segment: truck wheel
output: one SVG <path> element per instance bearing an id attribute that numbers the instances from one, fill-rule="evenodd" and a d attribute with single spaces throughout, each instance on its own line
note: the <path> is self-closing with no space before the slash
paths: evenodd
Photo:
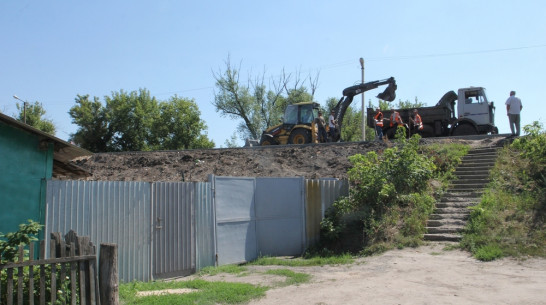
<path id="1" fill-rule="evenodd" d="M 273 138 L 266 136 L 262 136 L 260 141 L 260 145 L 262 146 L 273 145 L 277 145 L 277 144 Z"/>
<path id="2" fill-rule="evenodd" d="M 292 131 L 288 142 L 291 144 L 304 144 L 311 143 L 311 135 L 309 131 L 302 129 L 298 129 L 293 131 Z"/>
<path id="3" fill-rule="evenodd" d="M 497 127 L 494 127 L 491 133 L 492 134 L 498 134 L 499 132 Z"/>
<path id="4" fill-rule="evenodd" d="M 478 134 L 476 130 L 472 125 L 468 124 L 459 124 L 455 129 L 452 134 L 454 136 L 477 135 Z"/>

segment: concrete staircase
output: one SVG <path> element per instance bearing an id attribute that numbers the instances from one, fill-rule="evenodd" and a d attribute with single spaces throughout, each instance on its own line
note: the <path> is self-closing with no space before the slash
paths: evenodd
<path id="1" fill-rule="evenodd" d="M 470 150 L 468 154 L 463 158 L 462 162 L 457 168 L 455 173 L 458 179 L 452 183 L 450 188 L 436 204 L 434 214 L 431 215 L 427 223 L 427 232 L 424 236 L 424 239 L 430 241 L 460 241 L 461 237 L 461 233 L 465 227 L 470 214 L 468 207 L 477 204 L 482 194 L 483 189 L 489 181 L 489 171 L 494 166 L 497 155 L 498 146 L 489 148 L 478 148 Z"/>

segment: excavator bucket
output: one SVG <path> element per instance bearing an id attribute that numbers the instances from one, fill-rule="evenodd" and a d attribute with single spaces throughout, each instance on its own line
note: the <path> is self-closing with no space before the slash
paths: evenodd
<path id="1" fill-rule="evenodd" d="M 389 84 L 385 90 L 381 93 L 377 95 L 377 99 L 378 98 L 382 100 L 390 102 L 394 100 L 396 98 L 396 94 L 395 92 L 397 88 L 397 87 L 396 83 L 392 82 L 393 83 L 389 83 Z"/>

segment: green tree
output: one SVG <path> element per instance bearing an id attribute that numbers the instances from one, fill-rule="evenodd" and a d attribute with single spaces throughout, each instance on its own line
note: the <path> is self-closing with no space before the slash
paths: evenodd
<path id="1" fill-rule="evenodd" d="M 54 124 L 53 124 L 52 120 L 45 118 L 46 111 L 43 107 L 42 104 L 37 101 L 33 104 L 27 103 L 26 107 L 25 107 L 19 103 L 16 104 L 17 109 L 19 112 L 16 116 L 17 120 L 24 122 L 26 121 L 26 124 L 31 126 L 44 132 L 55 136 L 56 128 Z"/>
<path id="2" fill-rule="evenodd" d="M 414 98 L 416 99 L 412 102 L 411 102 L 408 100 L 402 101 L 401 99 L 399 100 L 397 106 L 394 108 L 399 109 L 408 109 L 417 108 L 425 106 L 425 104 L 419 101 L 417 97 Z"/>
<path id="3" fill-rule="evenodd" d="M 241 120 L 237 130 L 242 140 L 249 138 L 258 139 L 264 129 L 277 123 L 282 116 L 286 105 L 295 103 L 313 101 L 313 96 L 314 88 L 316 88 L 317 79 L 310 79 L 311 85 L 311 92 L 310 94 L 297 75 L 292 81 L 292 76 L 282 71 L 278 79 L 270 81 L 270 89 L 267 88 L 264 76 L 259 77 L 252 81 L 248 81 L 246 85 L 240 81 L 240 69 L 232 65 L 228 56 L 225 70 L 213 74 L 216 81 L 216 86 L 217 90 L 213 104 L 221 116 L 226 116 L 236 120 Z M 248 79 L 252 79 L 251 75 Z"/>
<path id="4" fill-rule="evenodd" d="M 89 99 L 89 95 L 77 95 L 76 100 L 75 98 L 76 105 L 69 110 L 69 114 L 72 118 L 72 123 L 78 125 L 79 129 L 70 137 L 73 142 L 83 148 L 93 152 L 104 152 L 109 151 L 108 143 L 109 143 L 112 137 L 112 132 L 108 124 L 106 117 L 106 108 L 103 106 L 98 97 L 94 97 L 92 102 Z"/>
<path id="5" fill-rule="evenodd" d="M 77 96 L 75 105 L 68 111 L 74 123 L 80 127 L 71 137 L 71 140 L 82 147 L 94 152 L 167 150 L 201 148 L 214 148 L 214 143 L 207 138 L 205 131 L 207 127 L 200 117 L 199 109 L 193 100 L 183 99 L 176 96 L 165 102 L 159 102 L 145 89 L 128 93 L 122 90 L 106 97 L 104 106 L 96 96 L 91 102 L 88 95 Z"/>
<path id="6" fill-rule="evenodd" d="M 182 99 L 175 95 L 167 102 L 159 102 L 159 119 L 154 120 L 152 133 L 157 141 L 152 148 L 157 149 L 169 150 L 199 148 L 214 148 L 214 143 L 207 138 L 206 134 L 201 133 L 207 129 L 205 122 L 200 119 L 200 112 L 197 105 L 194 100 Z"/>

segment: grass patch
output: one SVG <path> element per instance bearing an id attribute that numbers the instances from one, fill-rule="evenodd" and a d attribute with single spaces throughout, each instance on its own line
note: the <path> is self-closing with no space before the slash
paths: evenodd
<path id="1" fill-rule="evenodd" d="M 281 286 L 297 285 L 308 282 L 310 280 L 311 276 L 308 274 L 302 273 L 298 273 L 291 270 L 285 269 L 272 269 L 274 270 L 269 270 L 264 273 L 266 274 L 277 275 L 286 277 L 286 279 L 282 284 Z"/>
<path id="2" fill-rule="evenodd" d="M 289 258 L 267 257 L 261 257 L 254 261 L 246 264 L 250 265 L 272 265 L 285 266 L 296 267 L 313 266 L 336 265 L 349 264 L 353 262 L 354 258 L 349 254 L 344 254 L 323 257 L 325 256 L 311 255 L 303 257 Z"/>
<path id="3" fill-rule="evenodd" d="M 204 268 L 200 270 L 198 275 L 201 276 L 207 275 L 211 276 L 216 275 L 220 273 L 239 274 L 246 272 L 247 270 L 248 269 L 243 266 L 237 265 L 222 265 L 224 266 L 219 266 L 217 267 L 213 266 L 209 266 Z"/>
<path id="4" fill-rule="evenodd" d="M 498 245 L 490 244 L 478 248 L 475 252 L 474 255 L 477 259 L 484 261 L 490 261 L 503 257 L 503 252 L 499 247 Z"/>
<path id="5" fill-rule="evenodd" d="M 187 281 L 157 282 L 134 282 L 125 284 L 121 284 L 119 288 L 121 304 L 148 304 L 159 305 L 182 304 L 235 304 L 246 303 L 254 299 L 262 298 L 269 287 L 258 286 L 242 283 L 210 282 L 198 279 Z M 177 289 L 184 288 L 196 289 L 199 291 L 183 294 L 166 294 L 162 295 L 137 297 L 137 292 L 142 291 L 154 291 L 168 289 Z"/>

